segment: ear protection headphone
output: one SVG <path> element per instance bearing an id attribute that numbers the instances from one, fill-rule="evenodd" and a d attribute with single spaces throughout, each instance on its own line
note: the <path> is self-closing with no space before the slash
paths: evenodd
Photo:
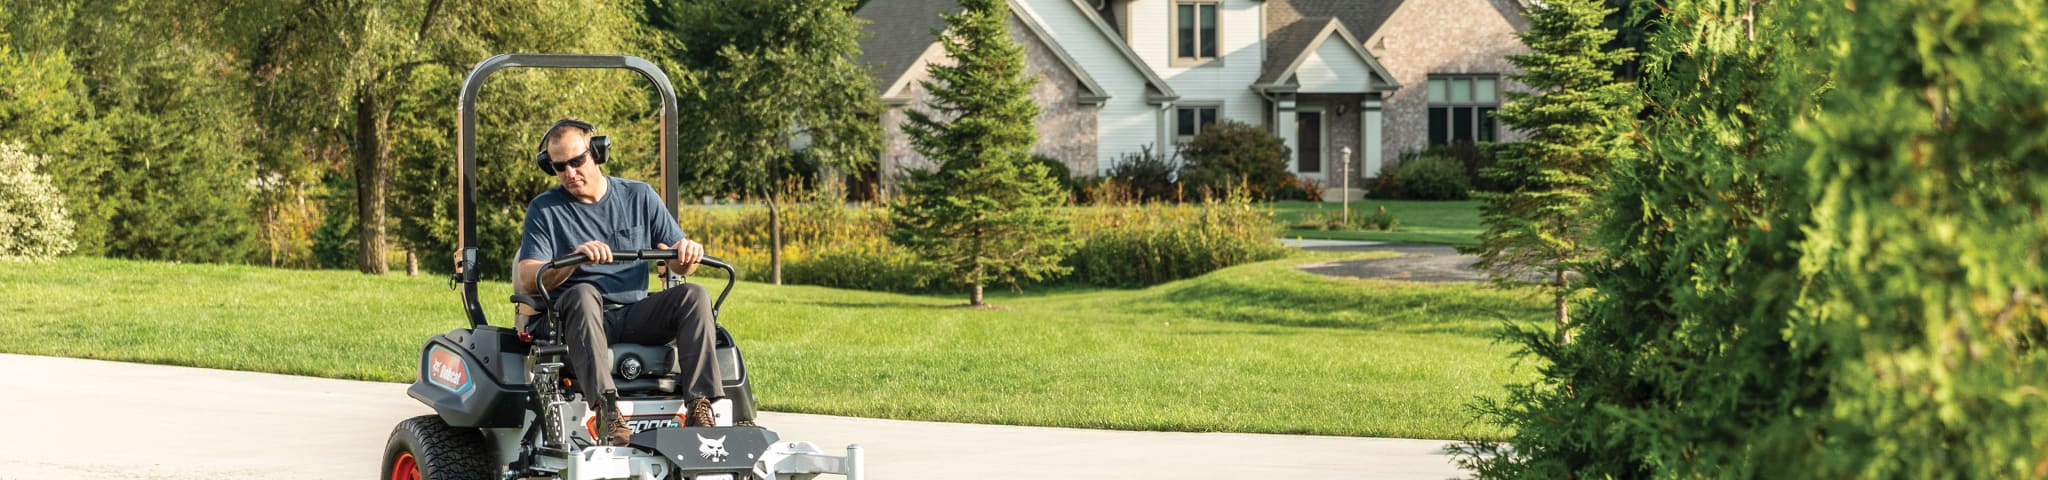
<path id="1" fill-rule="evenodd" d="M 563 119 L 552 124 L 543 135 L 535 159 L 538 166 L 545 174 L 552 176 L 556 174 L 547 148 L 548 140 L 556 130 L 565 126 L 579 128 L 592 135 L 589 139 L 587 150 L 591 160 L 601 165 L 605 163 L 608 158 L 610 144 L 608 136 L 594 135 L 596 131 L 594 125 L 582 121 L 570 119 Z"/>

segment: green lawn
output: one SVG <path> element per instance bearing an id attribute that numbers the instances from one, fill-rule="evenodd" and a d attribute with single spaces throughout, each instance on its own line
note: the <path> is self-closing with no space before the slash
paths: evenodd
<path id="1" fill-rule="evenodd" d="M 991 295 L 1001 310 L 952 308 L 964 299 L 745 283 L 736 288 L 722 321 L 741 340 L 763 409 L 883 418 L 1143 430 L 1255 432 L 1498 440 L 1503 432 L 1474 422 L 1466 406 L 1475 396 L 1499 396 L 1503 384 L 1531 379 L 1533 366 L 1515 367 L 1507 345 L 1493 343 L 1490 333 L 1504 321 L 1542 319 L 1543 306 L 1530 296 L 1466 284 L 1440 286 L 1326 279 L 1287 268 L 1291 264 L 1337 258 L 1315 255 L 1228 269 L 1200 278 L 1142 290 L 1066 289 L 1050 293 Z M 0 308 L 0 351 L 400 382 L 412 380 L 418 347 L 428 336 L 465 325 L 457 297 L 443 278 L 76 258 L 13 266 L 0 271 L 0 295 L 16 300 Z M 495 323 L 509 323 L 506 303 L 486 303 Z M 505 299 L 505 283 L 483 284 L 484 299 Z"/>
<path id="2" fill-rule="evenodd" d="M 1397 228 L 1390 232 L 1368 231 L 1331 231 L 1288 229 L 1282 234 L 1286 238 L 1298 238 L 1443 244 L 1457 246 L 1477 246 L 1479 235 L 1485 230 L 1478 215 L 1479 201 L 1422 201 L 1365 199 L 1351 202 L 1352 215 L 1372 214 L 1382 204 L 1398 221 Z M 1320 202 L 1286 201 L 1260 205 L 1274 213 L 1275 221 L 1284 226 L 1299 222 L 1304 213 L 1317 212 L 1327 217 L 1341 216 L 1342 204 L 1338 202 Z"/>

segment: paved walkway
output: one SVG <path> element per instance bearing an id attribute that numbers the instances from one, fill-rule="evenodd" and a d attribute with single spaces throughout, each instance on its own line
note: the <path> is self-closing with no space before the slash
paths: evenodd
<path id="1" fill-rule="evenodd" d="M 1479 260 L 1477 256 L 1458 253 L 1453 247 L 1437 245 L 1355 241 L 1298 239 L 1282 241 L 1289 246 L 1311 251 L 1361 252 L 1386 251 L 1401 253 L 1399 257 L 1304 264 L 1295 268 L 1324 276 L 1427 282 L 1481 282 L 1489 280 L 1485 273 L 1471 266 Z"/>
<path id="2" fill-rule="evenodd" d="M 91 478 L 185 479 L 366 479 L 378 476 L 381 450 L 396 422 L 431 411 L 403 393 L 407 385 L 102 361 L 0 354 L 0 372 L 7 372 L 8 394 L 0 396 L 0 477 L 9 480 Z M 1131 432 L 898 421 L 763 412 L 760 422 L 789 440 L 810 440 L 831 453 L 855 442 L 865 449 L 871 478 L 881 480 L 974 479 L 1438 479 L 1462 476 L 1445 451 L 1450 441 L 1275 435 Z"/>

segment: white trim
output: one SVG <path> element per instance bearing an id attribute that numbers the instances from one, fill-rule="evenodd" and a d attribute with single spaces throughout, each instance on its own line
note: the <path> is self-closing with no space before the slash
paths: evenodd
<path id="1" fill-rule="evenodd" d="M 1376 178 L 1382 166 L 1383 160 L 1384 113 L 1382 99 L 1369 99 L 1361 102 L 1362 112 L 1361 127 L 1362 163 L 1364 170 L 1358 177 L 1367 179 Z"/>
<path id="2" fill-rule="evenodd" d="M 1069 0 L 1090 22 L 1095 28 L 1097 32 L 1109 41 L 1130 65 L 1142 74 L 1157 93 L 1148 94 L 1148 102 L 1158 104 L 1170 102 L 1178 99 L 1179 95 L 1131 49 L 1128 42 L 1118 34 L 1091 8 L 1083 2 L 1088 0 Z"/>
<path id="3" fill-rule="evenodd" d="M 1078 101 L 1083 104 L 1100 105 L 1113 96 L 1097 83 L 1047 31 L 1043 26 L 1044 21 L 1018 0 L 1007 1 L 1010 10 L 1030 31 L 1035 36 L 1051 50 L 1057 61 L 1075 75 L 1084 88 L 1091 93 L 1078 96 Z"/>

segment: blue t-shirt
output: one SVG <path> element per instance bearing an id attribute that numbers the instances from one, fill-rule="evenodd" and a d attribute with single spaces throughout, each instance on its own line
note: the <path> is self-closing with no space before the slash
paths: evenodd
<path id="1" fill-rule="evenodd" d="M 605 242 L 613 252 L 655 248 L 657 243 L 674 246 L 686 237 L 674 217 L 669 215 L 656 191 L 646 183 L 607 176 L 608 188 L 605 195 L 595 203 L 581 203 L 559 186 L 540 194 L 530 202 L 526 213 L 518 259 L 548 261 L 556 257 L 573 253 L 578 245 L 594 240 Z M 642 261 L 606 264 L 586 264 L 579 267 L 564 284 L 589 283 L 599 288 L 607 301 L 622 304 L 636 302 L 646 297 L 649 263 Z"/>

